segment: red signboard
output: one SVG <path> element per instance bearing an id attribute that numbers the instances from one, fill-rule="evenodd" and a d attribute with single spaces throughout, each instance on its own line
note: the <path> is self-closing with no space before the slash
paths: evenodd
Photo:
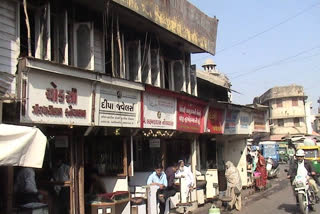
<path id="1" fill-rule="evenodd" d="M 205 106 L 197 102 L 190 102 L 190 100 L 186 100 L 178 99 L 177 108 L 177 130 L 188 132 L 199 133 L 203 133 L 204 131 L 204 110 Z"/>
<path id="2" fill-rule="evenodd" d="M 207 132 L 217 134 L 223 134 L 223 126 L 224 114 L 224 110 L 220 109 L 213 108 L 209 108 L 207 123 Z"/>

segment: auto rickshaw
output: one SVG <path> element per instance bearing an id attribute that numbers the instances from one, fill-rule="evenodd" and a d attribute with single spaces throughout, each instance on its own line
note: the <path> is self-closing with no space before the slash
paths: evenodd
<path id="1" fill-rule="evenodd" d="M 279 155 L 278 151 L 279 147 L 277 143 L 274 141 L 263 141 L 259 143 L 260 148 L 262 152 L 262 155 L 266 158 L 268 158 L 269 157 L 278 162 L 279 160 Z"/>
<path id="2" fill-rule="evenodd" d="M 279 158 L 279 163 L 287 163 L 289 159 L 288 147 L 288 143 L 286 142 L 282 142 L 278 144 L 279 146 L 278 150 Z"/>
<path id="3" fill-rule="evenodd" d="M 315 146 L 311 146 L 299 145 L 297 149 L 300 149 L 304 150 L 305 154 L 305 159 L 310 160 L 315 169 L 317 174 L 320 175 L 320 146 L 314 145 Z"/>

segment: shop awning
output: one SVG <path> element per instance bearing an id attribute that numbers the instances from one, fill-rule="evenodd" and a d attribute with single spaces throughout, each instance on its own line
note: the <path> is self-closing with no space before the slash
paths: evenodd
<path id="1" fill-rule="evenodd" d="M 45 135 L 37 128 L 33 127 L 20 126 L 14 125 L 0 124 L 0 165 L 5 166 L 19 166 L 41 168 L 42 166 L 45 152 L 46 144 L 47 140 Z"/>

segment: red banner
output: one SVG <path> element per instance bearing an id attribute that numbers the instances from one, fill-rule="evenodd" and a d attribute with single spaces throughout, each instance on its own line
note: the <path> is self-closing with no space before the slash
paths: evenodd
<path id="1" fill-rule="evenodd" d="M 223 126 L 224 114 L 224 110 L 220 109 L 213 108 L 209 108 L 207 123 L 207 132 L 217 134 L 223 134 Z"/>
<path id="2" fill-rule="evenodd" d="M 203 133 L 204 131 L 204 110 L 205 106 L 195 103 L 189 101 L 178 99 L 177 108 L 177 130 L 188 132 L 199 133 Z"/>

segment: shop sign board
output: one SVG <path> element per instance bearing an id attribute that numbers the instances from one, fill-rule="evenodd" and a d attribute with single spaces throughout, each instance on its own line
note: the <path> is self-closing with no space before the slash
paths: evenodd
<path id="1" fill-rule="evenodd" d="M 254 131 L 257 132 L 265 132 L 266 130 L 266 126 L 265 113 L 263 112 L 254 112 L 253 115 L 254 127 Z"/>
<path id="2" fill-rule="evenodd" d="M 208 112 L 207 123 L 207 132 L 215 134 L 223 134 L 224 112 L 224 110 L 210 107 Z"/>
<path id="3" fill-rule="evenodd" d="M 239 129 L 238 134 L 248 134 L 250 133 L 250 129 L 251 121 L 250 114 L 246 112 L 242 112 L 241 110 L 240 115 L 240 125 Z"/>
<path id="4" fill-rule="evenodd" d="M 239 119 L 239 115 L 240 111 L 238 110 L 227 110 L 225 120 L 224 134 L 236 134 L 237 132 L 237 128 Z"/>
<path id="5" fill-rule="evenodd" d="M 125 127 L 133 127 L 140 128 L 140 109 L 141 109 L 140 105 L 141 101 L 140 96 L 140 91 L 125 88 L 116 86 L 102 85 L 100 86 L 99 115 L 99 119 L 98 126 Z"/>
<path id="6" fill-rule="evenodd" d="M 91 82 L 87 80 L 84 80 L 72 77 L 62 76 L 57 74 L 32 70 L 30 70 L 27 75 L 27 81 L 22 84 L 22 92 L 25 102 L 22 102 L 21 111 L 21 122 L 32 123 L 54 124 L 75 125 L 90 125 L 91 120 L 92 102 L 92 91 Z"/>
<path id="7" fill-rule="evenodd" d="M 203 133 L 204 131 L 204 116 L 205 106 L 198 103 L 179 99 L 177 101 L 177 130 L 188 132 L 199 133 Z"/>
<path id="8" fill-rule="evenodd" d="M 152 148 L 160 148 L 160 139 L 156 138 L 154 139 L 150 139 L 149 142 L 149 147 Z"/>
<path id="9" fill-rule="evenodd" d="M 143 95 L 143 128 L 149 128 L 154 129 L 152 128 L 176 130 L 176 125 L 177 111 L 176 113 L 177 103 L 176 98 L 164 95 L 157 94 L 153 94 L 148 92 L 144 92 Z"/>

